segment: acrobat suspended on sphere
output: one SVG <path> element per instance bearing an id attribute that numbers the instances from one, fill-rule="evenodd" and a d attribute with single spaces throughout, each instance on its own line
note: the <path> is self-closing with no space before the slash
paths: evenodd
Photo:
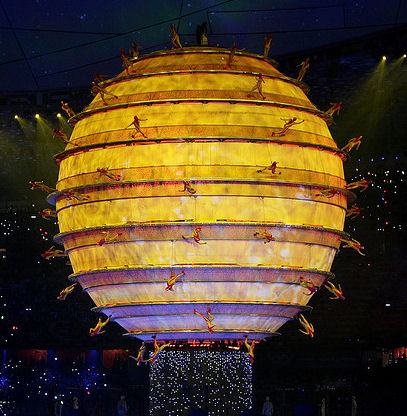
<path id="1" fill-rule="evenodd" d="M 55 239 L 63 245 L 73 267 L 72 281 L 80 284 L 96 304 L 95 311 L 105 314 L 125 328 L 128 334 L 145 340 L 238 339 L 259 340 L 274 335 L 283 324 L 309 309 L 307 304 L 312 296 L 300 282 L 305 281 L 318 288 L 331 277 L 330 268 L 341 239 L 347 206 L 347 193 L 340 153 L 325 122 L 327 116 L 309 101 L 300 82 L 282 74 L 261 56 L 233 49 L 233 65 L 229 65 L 232 50 L 205 46 L 159 51 L 130 60 L 129 67 L 116 77 L 97 83 L 104 96 L 98 92 L 90 105 L 69 119 L 74 128 L 65 151 L 56 156 L 60 167 L 57 189 L 49 198 L 56 206 L 60 233 Z M 216 324 L 209 332 L 207 322 L 193 310 L 204 312 L 210 310 Z M 164 290 L 170 276 L 181 276 L 173 290 Z M 270 166 L 278 160 L 278 174 L 258 174 Z M 327 199 L 317 195 L 323 189 L 336 189 L 336 193 Z M 261 73 L 261 94 L 253 93 L 253 84 Z M 297 120 L 281 135 L 283 120 Z M 272 236 L 267 243 L 258 234 L 264 230 Z M 120 236 L 116 238 L 105 238 L 101 244 L 101 236 Z M 105 166 L 109 175 L 100 173 Z"/>

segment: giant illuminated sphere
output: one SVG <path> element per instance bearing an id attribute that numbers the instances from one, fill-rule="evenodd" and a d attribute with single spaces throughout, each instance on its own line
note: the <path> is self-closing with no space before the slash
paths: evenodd
<path id="1" fill-rule="evenodd" d="M 245 333 L 251 339 L 261 339 L 273 335 L 285 323 L 309 308 L 307 290 L 299 284 L 301 278 L 312 281 L 318 287 L 327 279 L 342 233 L 347 203 L 342 158 L 326 124 L 326 116 L 309 101 L 301 84 L 277 71 L 270 61 L 254 54 L 238 53 L 228 66 L 229 49 L 208 47 L 190 47 L 180 50 L 162 51 L 143 56 L 134 62 L 129 75 L 124 72 L 100 85 L 111 95 L 105 95 L 106 106 L 99 93 L 89 106 L 70 120 L 74 125 L 71 142 L 57 158 L 60 167 L 56 193 L 50 199 L 56 202 L 60 232 L 56 239 L 63 244 L 73 268 L 72 280 L 78 282 L 96 304 L 96 311 L 109 315 L 130 334 L 141 339 L 190 340 L 242 339 Z M 194 313 L 194 309 L 204 315 L 209 307 L 214 318 L 214 333 L 209 333 L 204 319 Z M 255 88 L 259 72 L 263 75 L 264 101 Z M 166 289 L 166 279 L 183 271 L 171 291 Z M 280 134 L 285 121 L 294 117 L 301 122 Z M 140 120 L 140 127 L 146 139 L 130 125 L 136 114 Z M 331 198 L 319 194 L 323 189 L 336 188 L 339 192 Z M 97 171 L 103 167 L 121 178 L 117 181 Z M 189 238 L 197 227 L 201 227 L 200 244 Z M 277 161 L 277 171 L 261 170 Z M 112 240 L 99 244 L 106 231 Z M 270 233 L 273 239 L 268 243 L 261 233 Z M 188 180 L 193 188 L 190 193 L 184 185 Z"/>

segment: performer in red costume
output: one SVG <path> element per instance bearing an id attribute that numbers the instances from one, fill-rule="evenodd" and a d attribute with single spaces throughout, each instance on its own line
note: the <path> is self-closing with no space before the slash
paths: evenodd
<path id="1" fill-rule="evenodd" d="M 271 171 L 272 174 L 277 174 L 276 172 L 277 164 L 280 162 L 274 161 L 273 160 L 272 164 L 262 169 L 257 170 L 257 173 L 262 173 L 266 171 Z M 278 173 L 281 174 L 281 172 Z"/>
<path id="2" fill-rule="evenodd" d="M 176 48 L 182 48 L 182 44 L 181 44 L 179 36 L 176 29 L 175 30 L 175 25 L 171 23 L 170 28 L 171 33 L 172 35 L 171 42 L 175 49 Z"/>
<path id="3" fill-rule="evenodd" d="M 183 181 L 184 188 L 178 192 L 184 192 L 186 191 L 191 194 L 195 194 L 196 193 L 196 189 L 191 185 L 190 181 Z"/>
<path id="4" fill-rule="evenodd" d="M 338 288 L 332 283 L 328 281 L 324 283 L 324 287 L 334 295 L 334 297 L 330 297 L 330 299 L 336 300 L 338 299 L 345 300 L 345 297 L 343 296 L 343 292 L 341 288 L 340 284 L 338 284 Z"/>
<path id="5" fill-rule="evenodd" d="M 170 343 L 159 345 L 156 340 L 156 336 L 153 336 L 154 342 L 154 349 L 155 349 L 151 358 L 150 358 L 146 361 L 149 361 L 153 364 L 156 360 L 160 352 L 166 347 L 170 345 Z"/>
<path id="6" fill-rule="evenodd" d="M 268 57 L 268 56 L 273 40 L 271 33 L 267 33 L 264 39 L 265 40 L 264 49 L 263 57 Z"/>
<path id="7" fill-rule="evenodd" d="M 265 231 L 261 233 L 260 232 L 256 232 L 253 234 L 256 238 L 261 239 L 265 239 L 264 244 L 271 242 L 273 240 L 273 236 L 267 231 Z"/>
<path id="8" fill-rule="evenodd" d="M 261 97 L 264 101 L 266 97 L 264 96 L 262 88 L 263 88 L 263 85 L 261 84 L 265 83 L 265 82 L 261 73 L 257 76 L 256 77 L 256 84 L 252 89 L 247 96 L 250 97 L 256 90 Z"/>
<path id="9" fill-rule="evenodd" d="M 53 129 L 54 132 L 53 139 L 57 138 L 55 137 L 60 137 L 64 143 L 65 144 L 69 144 L 67 143 L 74 145 L 74 146 L 78 146 L 77 144 L 70 142 L 70 141 L 66 134 L 60 131 L 62 130 L 58 129 Z"/>
<path id="10" fill-rule="evenodd" d="M 137 59 L 139 56 L 139 49 L 142 48 L 140 45 L 138 45 L 134 42 L 133 41 L 130 50 L 130 54 L 131 54 L 133 59 Z"/>
<path id="11" fill-rule="evenodd" d="M 367 179 L 362 179 L 348 184 L 344 187 L 347 189 L 355 189 L 359 187 L 364 188 L 360 191 L 363 192 L 367 189 L 369 185 L 373 183 L 373 181 L 365 180 Z"/>
<path id="12" fill-rule="evenodd" d="M 230 68 L 236 53 L 237 52 L 239 51 L 240 52 L 245 50 L 245 48 L 241 49 L 237 49 L 237 44 L 238 43 L 234 42 L 232 47 L 230 50 L 228 61 L 226 67 L 229 68 Z"/>
<path id="13" fill-rule="evenodd" d="M 301 276 L 299 282 L 301 286 L 309 290 L 309 293 L 304 293 L 308 296 L 310 296 L 312 295 L 318 291 L 318 289 L 312 281 L 310 280 L 305 279 Z"/>
<path id="14" fill-rule="evenodd" d="M 324 189 L 320 191 L 320 192 L 315 195 L 316 197 L 320 196 L 329 198 L 333 198 L 335 195 L 339 195 L 340 193 L 337 189 L 333 188 L 327 188 L 329 189 Z"/>
<path id="15" fill-rule="evenodd" d="M 120 56 L 122 61 L 122 65 L 123 69 L 125 69 L 127 75 L 129 75 L 129 68 L 131 67 L 131 63 L 129 57 L 128 57 L 123 49 L 124 48 L 120 48 Z"/>
<path id="16" fill-rule="evenodd" d="M 144 359 L 144 356 L 146 351 L 146 347 L 144 342 L 143 341 L 138 352 L 138 354 L 136 358 L 131 355 L 129 356 L 132 358 L 136 360 L 137 362 L 137 366 L 139 366 L 143 363 L 147 362 L 148 361 Z"/>
<path id="17" fill-rule="evenodd" d="M 257 341 L 253 341 L 251 342 L 253 343 L 249 344 L 247 335 L 244 335 L 244 343 L 248 350 L 248 353 L 246 353 L 250 356 L 250 360 L 252 364 L 254 361 L 254 350 L 256 342 Z"/>
<path id="18" fill-rule="evenodd" d="M 115 95 L 106 91 L 106 89 L 102 87 L 98 84 L 96 82 L 92 81 L 91 85 L 92 85 L 91 91 L 93 96 L 95 96 L 96 97 L 98 93 L 100 94 L 102 101 L 104 105 L 108 105 L 108 104 L 105 99 L 105 95 L 110 96 L 114 98 L 118 98 L 119 97 Z"/>
<path id="19" fill-rule="evenodd" d="M 216 324 L 212 324 L 213 319 L 214 319 L 213 315 L 211 315 L 211 310 L 209 307 L 206 312 L 209 317 L 209 318 L 206 316 L 198 312 L 194 309 L 194 311 L 193 313 L 198 315 L 202 317 L 206 322 L 208 326 L 208 329 L 209 333 L 213 333 L 213 328 L 217 326 Z"/>
<path id="20" fill-rule="evenodd" d="M 62 290 L 57 297 L 57 299 L 62 301 L 65 300 L 68 295 L 72 293 L 78 284 L 79 283 L 75 283 L 71 285 Z"/>
<path id="21" fill-rule="evenodd" d="M 47 260 L 58 257 L 65 257 L 67 256 L 63 250 L 55 249 L 55 246 L 51 246 L 50 248 L 40 255 L 43 257 Z"/>
<path id="22" fill-rule="evenodd" d="M 121 175 L 116 174 L 110 171 L 109 168 L 98 168 L 97 171 L 101 175 L 99 175 L 100 177 L 104 175 L 105 176 L 115 181 L 120 181 L 123 179 Z"/>
<path id="23" fill-rule="evenodd" d="M 61 101 L 61 107 L 67 114 L 69 118 L 74 117 L 76 115 L 74 111 L 70 108 L 69 104 L 64 102 L 65 101 Z"/>
<path id="24" fill-rule="evenodd" d="M 182 236 L 183 239 L 194 239 L 195 242 L 199 244 L 207 244 L 206 242 L 202 242 L 201 243 L 199 234 L 200 234 L 202 230 L 200 226 L 194 228 L 193 232 L 191 236 Z"/>
<path id="25" fill-rule="evenodd" d="M 110 243 L 116 241 L 117 241 L 118 237 L 119 237 L 123 234 L 121 233 L 117 233 L 111 236 L 109 231 L 103 231 L 101 233 L 105 236 L 98 241 L 98 245 L 101 246 L 105 244 L 106 243 Z"/>
<path id="26" fill-rule="evenodd" d="M 346 215 L 346 217 L 348 217 L 351 219 L 353 219 L 360 215 L 361 211 L 365 209 L 363 208 L 358 207 L 356 204 L 354 204 L 349 208 L 348 209 Z"/>
<path id="27" fill-rule="evenodd" d="M 299 74 L 297 78 L 298 81 L 302 81 L 306 73 L 310 66 L 310 58 L 306 58 L 305 60 L 298 65 L 296 66 L 300 68 Z"/>
<path id="28" fill-rule="evenodd" d="M 52 218 L 57 218 L 56 211 L 49 208 L 47 208 L 38 212 L 41 217 L 47 220 L 52 220 Z"/>
<path id="29" fill-rule="evenodd" d="M 314 328 L 312 324 L 308 322 L 302 314 L 300 314 L 298 318 L 300 323 L 303 327 L 305 330 L 305 331 L 300 329 L 299 331 L 304 334 L 307 335 L 309 335 L 312 339 L 314 336 Z"/>
<path id="30" fill-rule="evenodd" d="M 133 139 L 139 132 L 144 138 L 148 137 L 141 131 L 140 126 L 140 121 L 145 121 L 149 119 L 141 119 L 136 115 L 134 115 L 134 117 L 133 122 L 129 124 L 126 128 L 126 129 L 133 125 L 136 131 L 135 134 L 132 135 Z"/>
<path id="31" fill-rule="evenodd" d="M 364 249 L 364 245 L 363 247 L 357 240 L 353 239 L 349 240 L 347 239 L 341 238 L 340 242 L 342 242 L 346 244 L 342 247 L 345 248 L 351 248 L 357 251 L 360 255 L 364 256 L 367 254 L 362 253 L 361 250 Z"/>
<path id="32" fill-rule="evenodd" d="M 74 199 L 76 199 L 78 201 L 86 201 L 90 199 L 89 195 L 78 193 L 80 192 L 68 190 L 66 191 L 64 191 L 62 195 L 66 197 L 69 200 L 67 201 L 71 201 Z"/>
<path id="33" fill-rule="evenodd" d="M 107 321 L 102 322 L 102 318 L 100 316 L 95 328 L 90 328 L 89 330 L 90 336 L 93 336 L 102 334 L 106 332 L 107 331 L 102 331 L 102 328 L 104 328 L 110 320 L 111 316 L 110 314 L 109 317 L 105 320 Z"/>
<path id="34" fill-rule="evenodd" d="M 281 137 L 285 135 L 289 128 L 290 128 L 295 125 L 300 124 L 304 122 L 304 120 L 299 121 L 298 122 L 296 117 L 294 117 L 290 119 L 280 119 L 285 122 L 284 126 L 282 127 L 280 131 L 274 132 L 272 134 L 273 137 Z"/>
<path id="35" fill-rule="evenodd" d="M 338 116 L 342 107 L 342 101 L 338 101 L 340 102 L 330 102 L 331 107 L 325 112 L 328 115 L 332 117 L 336 111 Z"/>
<path id="36" fill-rule="evenodd" d="M 186 274 L 185 273 L 183 270 L 180 274 L 176 275 L 175 276 L 172 272 L 170 278 L 167 279 L 167 286 L 165 289 L 165 290 L 174 291 L 173 287 L 175 284 L 177 279 L 182 276 Z"/>
<path id="37" fill-rule="evenodd" d="M 47 193 L 51 193 L 56 192 L 56 189 L 50 187 L 46 185 L 45 185 L 43 181 L 29 181 L 29 183 L 31 186 L 30 190 L 38 189 Z"/>
<path id="38" fill-rule="evenodd" d="M 353 148 L 357 148 L 355 149 L 358 150 L 360 146 L 363 136 L 358 136 L 360 137 L 350 139 L 348 142 L 341 150 L 342 151 L 350 152 Z"/>

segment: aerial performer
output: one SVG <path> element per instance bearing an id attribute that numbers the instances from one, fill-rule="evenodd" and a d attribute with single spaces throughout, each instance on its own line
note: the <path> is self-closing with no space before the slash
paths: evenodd
<path id="1" fill-rule="evenodd" d="M 49 208 L 46 208 L 38 212 L 41 217 L 47 220 L 52 220 L 52 218 L 57 218 L 56 211 Z"/>
<path id="2" fill-rule="evenodd" d="M 171 42 L 175 49 L 176 48 L 182 48 L 182 43 L 181 45 L 180 39 L 174 24 L 172 23 L 171 22 L 170 29 L 172 35 Z"/>
<path id="3" fill-rule="evenodd" d="M 71 285 L 62 290 L 57 297 L 57 299 L 62 301 L 65 300 L 68 295 L 72 293 L 78 284 L 79 283 L 75 283 Z"/>
<path id="4" fill-rule="evenodd" d="M 54 134 L 53 136 L 54 140 L 56 137 L 60 137 L 64 143 L 65 144 L 71 144 L 75 146 L 78 146 L 78 144 L 72 143 L 69 139 L 65 133 L 61 132 L 61 129 L 53 129 Z"/>
<path id="5" fill-rule="evenodd" d="M 127 75 L 129 75 L 129 69 L 131 65 L 131 62 L 129 58 L 126 54 L 122 47 L 121 49 L 120 47 L 120 56 L 122 61 L 122 65 L 123 69 L 125 69 Z"/>
<path id="6" fill-rule="evenodd" d="M 304 293 L 308 296 L 310 296 L 312 295 L 318 291 L 318 289 L 312 281 L 310 280 L 304 279 L 301 275 L 299 282 L 300 285 L 305 288 L 309 290 L 309 293 Z"/>
<path id="7" fill-rule="evenodd" d="M 245 50 L 245 48 L 241 49 L 237 49 L 237 42 L 234 42 L 229 54 L 228 62 L 226 66 L 228 68 L 230 68 L 233 61 L 235 55 L 238 51 L 240 52 Z"/>
<path id="8" fill-rule="evenodd" d="M 95 327 L 96 328 L 90 328 L 89 331 L 90 336 L 93 336 L 102 334 L 106 332 L 107 331 L 102 331 L 102 328 L 104 328 L 110 320 L 111 316 L 110 314 L 106 320 L 107 321 L 102 322 L 102 318 L 100 316 Z"/>
<path id="9" fill-rule="evenodd" d="M 117 233 L 111 236 L 109 231 L 103 231 L 101 233 L 105 236 L 98 241 L 98 245 L 101 246 L 105 244 L 106 243 L 110 243 L 116 241 L 117 241 L 118 237 L 122 235 L 122 233 Z"/>
<path id="10" fill-rule="evenodd" d="M 141 47 L 142 46 L 138 45 L 133 41 L 131 46 L 130 51 L 131 54 L 133 59 L 137 59 L 139 56 L 139 50 Z"/>
<path id="11" fill-rule="evenodd" d="M 134 117 L 133 122 L 129 124 L 126 128 L 126 129 L 133 125 L 136 131 L 136 132 L 130 136 L 134 138 L 139 132 L 144 138 L 148 137 L 141 131 L 140 126 L 140 121 L 145 121 L 149 119 L 141 119 L 136 115 L 134 115 Z"/>
<path id="12" fill-rule="evenodd" d="M 63 101 L 61 101 L 61 107 L 67 114 L 69 118 L 74 117 L 76 115 L 74 111 L 71 108 L 68 103 L 66 103 Z"/>
<path id="13" fill-rule="evenodd" d="M 100 94 L 102 101 L 104 105 L 108 105 L 104 97 L 105 95 L 110 96 L 114 98 L 118 98 L 119 97 L 115 95 L 106 91 L 106 89 L 102 87 L 98 84 L 95 82 L 93 80 L 91 84 L 92 86 L 91 90 L 92 94 L 92 95 L 96 97 L 98 93 Z"/>
<path id="14" fill-rule="evenodd" d="M 272 174 L 277 174 L 276 172 L 277 164 L 280 162 L 274 161 L 273 160 L 272 164 L 262 169 L 257 170 L 257 173 L 262 173 L 266 171 L 271 171 Z M 281 172 L 278 173 L 281 174 Z"/>
<path id="15" fill-rule="evenodd" d="M 183 181 L 184 188 L 178 192 L 184 192 L 186 191 L 191 194 L 195 194 L 196 193 L 196 189 L 191 185 L 190 181 Z"/>
<path id="16" fill-rule="evenodd" d="M 320 192 L 315 195 L 316 197 L 321 196 L 329 198 L 333 198 L 336 195 L 340 194 L 339 190 L 338 190 L 334 188 L 327 188 L 329 189 L 324 189 L 320 190 Z"/>
<path id="17" fill-rule="evenodd" d="M 112 172 L 111 172 L 109 168 L 98 168 L 97 171 L 101 175 L 99 175 L 100 177 L 104 175 L 105 176 L 115 181 L 120 181 L 123 179 L 122 175 L 116 174 Z"/>
<path id="18" fill-rule="evenodd" d="M 357 151 L 359 149 L 363 136 L 358 136 L 360 137 L 350 139 L 346 145 L 341 149 L 339 150 L 349 152 L 354 148 L 356 148 Z"/>
<path id="19" fill-rule="evenodd" d="M 43 181 L 29 181 L 29 185 L 31 185 L 31 190 L 38 189 L 47 193 L 51 193 L 56 192 L 56 189 L 50 187 L 46 185 L 45 185 Z"/>
<path id="20" fill-rule="evenodd" d="M 205 242 L 200 242 L 200 238 L 199 234 L 200 234 L 202 230 L 200 226 L 199 226 L 195 228 L 194 228 L 193 232 L 191 236 L 182 236 L 183 239 L 194 239 L 195 242 L 199 244 L 208 244 Z"/>
<path id="21" fill-rule="evenodd" d="M 147 361 L 151 361 L 152 365 L 153 364 L 162 350 L 166 347 L 170 345 L 170 343 L 159 345 L 156 340 L 156 336 L 153 336 L 154 342 L 154 351 L 152 357 L 147 360 Z"/>
<path id="22" fill-rule="evenodd" d="M 297 78 L 298 81 L 302 81 L 306 73 L 310 66 L 310 58 L 307 58 L 298 65 L 296 66 L 300 68 L 299 74 Z"/>
<path id="23" fill-rule="evenodd" d="M 348 184 L 344 187 L 347 189 L 355 189 L 359 187 L 364 188 L 360 191 L 363 192 L 367 189 L 369 185 L 373 183 L 373 181 L 365 180 L 367 179 L 362 179 Z"/>
<path id="24" fill-rule="evenodd" d="M 328 281 L 327 280 L 324 284 L 324 287 L 335 296 L 329 298 L 334 300 L 338 299 L 345 300 L 345 297 L 343 296 L 343 292 L 341 288 L 340 284 L 338 284 L 338 288 L 332 283 Z"/>
<path id="25" fill-rule="evenodd" d="M 342 107 L 342 100 L 338 102 L 330 102 L 331 107 L 325 112 L 328 115 L 332 117 L 336 111 L 338 116 Z"/>
<path id="26" fill-rule="evenodd" d="M 78 201 L 86 201 L 90 199 L 89 195 L 78 193 L 80 192 L 69 190 L 65 191 L 61 194 L 64 196 L 69 200 L 67 201 L 71 201 L 74 199 L 76 199 Z"/>
<path id="27" fill-rule="evenodd" d="M 110 77 L 107 75 L 101 74 L 94 72 L 94 79 L 96 83 L 99 83 L 104 81 Z"/>
<path id="28" fill-rule="evenodd" d="M 309 335 L 312 339 L 314 336 L 314 328 L 312 324 L 306 320 L 304 316 L 301 313 L 298 318 L 300 323 L 304 329 L 305 330 L 300 329 L 299 331 L 304 334 L 307 335 Z"/>
<path id="29" fill-rule="evenodd" d="M 167 279 L 167 286 L 165 289 L 165 290 L 174 291 L 173 287 L 175 284 L 177 279 L 182 276 L 186 274 L 185 273 L 183 270 L 180 274 L 176 275 L 175 276 L 172 272 L 170 278 Z"/>
<path id="30" fill-rule="evenodd" d="M 254 361 L 254 350 L 256 342 L 257 341 L 253 341 L 251 342 L 253 343 L 249 344 L 247 335 L 244 335 L 244 339 L 245 339 L 244 343 L 248 350 L 248 353 L 247 353 L 250 357 L 250 362 L 253 363 Z"/>
<path id="31" fill-rule="evenodd" d="M 346 215 L 346 217 L 349 217 L 350 219 L 354 219 L 358 216 L 359 216 L 361 212 L 364 208 L 361 208 L 359 207 L 355 204 L 354 204 L 349 208 L 348 209 Z"/>
<path id="32" fill-rule="evenodd" d="M 265 83 L 265 82 L 261 73 L 259 73 L 256 77 L 256 84 L 252 89 L 247 96 L 249 97 L 251 96 L 253 92 L 257 91 L 260 96 L 261 96 L 262 100 L 265 100 L 266 97 L 264 96 L 262 88 L 263 87 L 262 84 Z"/>
<path id="33" fill-rule="evenodd" d="M 364 256 L 367 254 L 362 253 L 361 250 L 365 248 L 365 247 L 361 245 L 358 241 L 352 238 L 351 240 L 343 238 L 341 238 L 340 241 L 346 244 L 342 247 L 345 248 L 351 248 L 357 251 L 360 255 Z"/>
<path id="34" fill-rule="evenodd" d="M 197 25 L 196 32 L 196 38 L 197 44 L 201 46 L 205 46 L 208 45 L 207 30 L 207 24 L 208 23 L 204 22 L 200 25 Z"/>
<path id="35" fill-rule="evenodd" d="M 264 244 L 271 242 L 273 240 L 273 236 L 267 231 L 261 233 L 260 232 L 256 232 L 253 234 L 256 238 L 261 239 L 265 239 Z"/>
<path id="36" fill-rule="evenodd" d="M 55 249 L 55 246 L 51 246 L 50 248 L 40 255 L 43 257 L 47 260 L 58 257 L 65 257 L 67 256 L 63 250 Z"/>
<path id="37" fill-rule="evenodd" d="M 295 125 L 300 124 L 304 122 L 304 120 L 299 121 L 298 122 L 296 117 L 295 117 L 288 119 L 282 119 L 284 118 L 280 119 L 285 122 L 284 126 L 280 129 L 280 131 L 274 132 L 273 131 L 272 136 L 280 137 L 284 136 L 288 129 Z"/>
<path id="38" fill-rule="evenodd" d="M 264 50 L 263 57 L 268 57 L 269 52 L 271 47 L 272 41 L 273 43 L 273 37 L 272 39 L 271 33 L 267 33 L 264 39 L 265 41 L 264 46 Z"/>
<path id="39" fill-rule="evenodd" d="M 142 363 L 147 362 L 144 358 L 144 356 L 146 351 L 146 347 L 144 342 L 143 341 L 138 352 L 138 354 L 136 358 L 132 356 L 129 356 L 132 358 L 136 360 L 137 362 L 137 366 L 140 366 Z"/>
<path id="40" fill-rule="evenodd" d="M 211 308 L 208 308 L 206 312 L 209 317 L 209 318 L 206 316 L 198 312 L 194 309 L 193 313 L 202 317 L 206 322 L 208 326 L 208 329 L 209 333 L 213 333 L 213 328 L 217 326 L 216 324 L 212 324 L 212 322 L 214 318 L 212 314 L 211 313 Z"/>

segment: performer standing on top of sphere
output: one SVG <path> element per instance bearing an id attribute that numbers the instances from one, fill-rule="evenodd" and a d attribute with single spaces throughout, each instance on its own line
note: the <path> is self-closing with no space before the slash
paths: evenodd
<path id="1" fill-rule="evenodd" d="M 208 45 L 207 30 L 207 24 L 208 23 L 204 22 L 200 25 L 197 25 L 196 32 L 196 38 L 197 44 L 201 46 L 205 46 Z"/>
<path id="2" fill-rule="evenodd" d="M 172 36 L 171 41 L 171 42 L 175 49 L 176 48 L 182 48 L 182 43 L 181 45 L 180 39 L 174 24 L 172 23 L 171 22 L 170 28 Z"/>
<path id="3" fill-rule="evenodd" d="M 301 67 L 300 68 L 299 74 L 297 78 L 298 81 L 302 81 L 306 73 L 310 66 L 310 59 L 306 57 L 305 61 L 301 62 L 297 67 Z"/>
<path id="4" fill-rule="evenodd" d="M 265 38 L 264 50 L 263 57 L 267 58 L 271 47 L 272 41 L 273 43 L 273 39 L 270 32 L 265 36 L 264 40 Z"/>
<path id="5" fill-rule="evenodd" d="M 130 52 L 132 56 L 133 59 L 137 59 L 139 56 L 139 50 L 141 47 L 142 46 L 138 45 L 134 42 L 133 41 L 130 50 Z"/>
<path id="6" fill-rule="evenodd" d="M 67 114 L 69 118 L 74 117 L 76 115 L 74 111 L 70 108 L 69 104 L 62 101 L 61 102 L 61 107 Z"/>
<path id="7" fill-rule="evenodd" d="M 245 48 L 241 49 L 237 49 L 237 42 L 234 42 L 229 54 L 228 62 L 226 66 L 228 68 L 230 68 L 233 61 L 235 55 L 238 50 L 240 52 L 245 50 Z"/>
<path id="8" fill-rule="evenodd" d="M 129 57 L 128 57 L 123 49 L 124 48 L 120 48 L 120 55 L 122 62 L 123 69 L 125 69 L 127 75 L 129 75 L 129 68 L 131 65 L 131 61 L 130 63 Z"/>

